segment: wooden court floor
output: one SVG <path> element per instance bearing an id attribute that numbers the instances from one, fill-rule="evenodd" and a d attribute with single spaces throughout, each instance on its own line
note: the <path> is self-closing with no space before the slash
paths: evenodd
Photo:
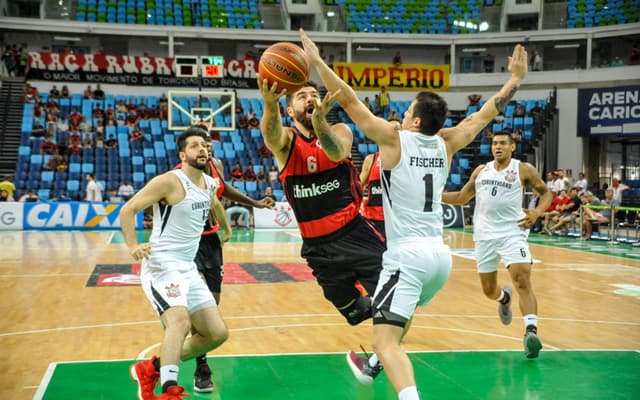
<path id="1" fill-rule="evenodd" d="M 162 331 L 155 315 L 139 286 L 87 286 L 97 265 L 128 265 L 132 263 L 124 244 L 112 242 L 112 232 L 0 232 L 0 307 L 4 317 L 0 323 L 0 371 L 3 383 L 0 387 L 0 399 L 32 399 L 51 362 L 103 360 L 128 360 L 156 354 Z M 604 254 L 539 241 L 531 246 L 534 258 L 542 262 L 534 266 L 533 283 L 538 298 L 540 319 L 539 332 L 545 346 L 538 363 L 545 363 L 544 351 L 563 350 L 640 350 L 640 249 L 627 247 Z M 249 355 L 345 352 L 362 344 L 370 349 L 371 324 L 350 328 L 324 299 L 317 284 L 301 272 L 298 279 L 278 282 L 228 283 L 223 288 L 221 310 L 231 332 L 230 340 L 210 355 Z M 522 350 L 522 318 L 516 306 L 511 326 L 501 326 L 496 314 L 496 304 L 483 298 L 473 261 L 462 251 L 473 247 L 470 233 L 458 231 L 446 231 L 446 242 L 464 256 L 454 256 L 454 267 L 449 281 L 431 304 L 418 310 L 413 326 L 403 345 L 409 351 Z M 278 264 L 281 270 L 294 271 L 303 261 L 299 256 L 300 241 L 295 234 L 279 233 L 272 235 L 239 230 L 225 247 L 225 262 L 239 265 Z M 501 283 L 508 283 L 508 274 L 502 270 L 499 275 Z M 640 399 L 640 392 L 629 396 Z M 135 398 L 133 394 L 121 398 Z"/>

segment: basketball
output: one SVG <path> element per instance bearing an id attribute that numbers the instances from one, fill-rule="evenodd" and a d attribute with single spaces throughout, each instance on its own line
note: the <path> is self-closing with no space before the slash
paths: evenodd
<path id="1" fill-rule="evenodd" d="M 295 44 L 287 42 L 278 42 L 266 49 L 259 60 L 259 72 L 261 79 L 267 79 L 272 84 L 278 82 L 278 90 L 287 89 L 287 93 L 291 94 L 297 91 L 308 81 L 310 73 L 309 62 L 303 50 Z"/>

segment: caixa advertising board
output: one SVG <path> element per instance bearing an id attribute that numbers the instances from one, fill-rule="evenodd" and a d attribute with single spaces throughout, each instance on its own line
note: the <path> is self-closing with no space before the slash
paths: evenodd
<path id="1" fill-rule="evenodd" d="M 100 203 L 78 202 L 39 202 L 35 203 L 0 203 L 0 230 L 105 230 L 120 229 L 120 210 L 124 203 Z M 136 227 L 142 227 L 143 214 L 139 213 L 136 217 Z"/>

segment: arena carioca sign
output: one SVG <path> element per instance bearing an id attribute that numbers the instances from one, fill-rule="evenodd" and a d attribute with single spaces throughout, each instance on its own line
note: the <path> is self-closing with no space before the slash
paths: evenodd
<path id="1" fill-rule="evenodd" d="M 391 91 L 419 91 L 423 90 L 434 91 L 447 91 L 449 87 L 450 73 L 449 65 L 404 64 L 397 66 L 392 64 L 346 63 L 341 62 L 333 65 L 334 72 L 351 87 L 357 90 L 372 90 L 379 91 L 382 85 Z"/>
<path id="2" fill-rule="evenodd" d="M 220 78 L 187 78 L 174 76 L 174 58 L 118 55 L 39 52 L 29 52 L 27 78 L 53 81 L 76 82 L 86 82 L 128 85 L 176 86 L 198 87 L 224 87 L 257 89 L 256 77 L 257 62 L 253 60 L 225 59 L 224 66 L 224 76 Z"/>

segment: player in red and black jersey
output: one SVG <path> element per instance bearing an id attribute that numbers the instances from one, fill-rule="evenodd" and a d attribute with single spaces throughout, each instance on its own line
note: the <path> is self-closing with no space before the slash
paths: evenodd
<path id="1" fill-rule="evenodd" d="M 195 260 L 198 270 L 203 277 L 209 289 L 212 293 L 218 305 L 220 304 L 220 298 L 223 275 L 223 260 L 222 243 L 218 234 L 219 226 L 217 221 L 213 227 L 210 223 L 211 219 L 206 222 L 204 230 L 201 236 Z M 234 187 L 225 182 L 223 168 L 221 161 L 213 156 L 211 143 L 208 144 L 209 159 L 205 171 L 219 184 L 215 195 L 219 198 L 224 198 L 241 204 L 258 208 L 275 207 L 275 201 L 270 197 L 266 197 L 260 200 L 256 200 L 244 194 Z M 211 392 L 213 388 L 213 383 L 211 379 L 211 372 L 206 362 L 206 354 L 196 357 L 197 366 L 195 371 L 194 388 L 195 392 Z M 223 235 L 223 241 L 226 242 L 229 238 Z M 195 125 L 206 130 L 205 126 Z M 180 167 L 179 163 L 176 168 Z"/>
<path id="2" fill-rule="evenodd" d="M 374 293 L 381 268 L 382 254 L 385 249 L 382 237 L 359 213 L 362 200 L 362 191 L 357 171 L 351 159 L 352 133 L 347 125 L 340 123 L 329 126 L 325 117 L 330 108 L 329 102 L 321 102 L 316 86 L 310 82 L 295 93 L 287 93 L 278 89 L 277 84 L 271 86 L 258 78 L 258 84 L 264 99 L 264 111 L 261 123 L 261 129 L 266 145 L 274 155 L 280 171 L 280 178 L 288 200 L 296 216 L 303 241 L 301 254 L 306 260 L 323 291 L 325 298 L 332 302 L 350 324 L 355 325 L 371 317 L 371 300 L 356 288 L 358 280 L 369 294 Z M 287 111 L 294 123 L 295 127 L 283 127 L 278 107 L 279 99 L 286 93 Z"/>
<path id="3" fill-rule="evenodd" d="M 385 237 L 384 214 L 382 200 L 382 189 L 380 177 L 380 173 L 379 152 L 367 155 L 363 162 L 360 177 L 360 181 L 363 188 L 367 188 L 368 192 L 367 197 L 364 202 L 362 210 L 362 215 L 373 224 L 376 229 Z"/>

